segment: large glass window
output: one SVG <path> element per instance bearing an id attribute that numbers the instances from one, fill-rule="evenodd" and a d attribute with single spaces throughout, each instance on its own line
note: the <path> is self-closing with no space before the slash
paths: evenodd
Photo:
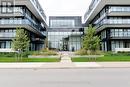
<path id="1" fill-rule="evenodd" d="M 101 32 L 101 39 L 107 38 L 106 37 L 106 30 L 105 30 Z"/>
<path id="2" fill-rule="evenodd" d="M 13 12 L 13 8 L 11 6 L 13 3 L 9 1 L 3 1 L 1 2 L 2 6 L 2 11 L 0 12 L 5 13 L 12 13 Z"/>
<path id="3" fill-rule="evenodd" d="M 0 49 L 11 48 L 11 41 L 0 41 Z"/>
<path id="4" fill-rule="evenodd" d="M 81 47 L 81 37 L 82 33 L 80 32 L 48 32 L 48 38 L 49 44 L 49 48 L 54 49 L 68 51 L 68 50 L 72 51 L 72 47 L 74 50 L 79 50 Z"/>
<path id="5" fill-rule="evenodd" d="M 103 24 L 109 23 L 110 24 L 130 24 L 130 17 L 123 18 L 119 17 L 110 17 L 109 20 L 106 16 L 106 14 L 107 14 L 113 11 L 122 12 L 130 12 L 130 6 L 105 6 L 107 7 L 103 7 L 105 8 L 96 16 L 92 22 L 92 24 L 94 24 L 98 26 L 102 25 Z M 105 19 L 105 23 L 104 21 Z"/>
<path id="6" fill-rule="evenodd" d="M 115 11 L 120 12 L 130 12 L 130 6 L 109 6 L 109 12 Z"/>
<path id="7" fill-rule="evenodd" d="M 115 51 L 115 48 L 130 48 L 130 41 L 126 41 L 128 40 L 124 41 L 111 41 L 111 47 L 112 51 Z"/>
<path id="8" fill-rule="evenodd" d="M 54 27 L 58 28 L 61 27 L 59 28 L 64 27 L 74 27 L 75 25 L 75 21 L 73 20 L 51 20 L 50 22 L 50 26 L 54 28 Z"/>
<path id="9" fill-rule="evenodd" d="M 110 32 L 111 30 L 111 35 L 110 33 L 111 37 L 130 37 L 130 29 L 111 29 Z"/>

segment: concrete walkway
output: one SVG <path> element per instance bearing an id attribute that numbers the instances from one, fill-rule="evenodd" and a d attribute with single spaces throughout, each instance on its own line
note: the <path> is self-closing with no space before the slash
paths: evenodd
<path id="1" fill-rule="evenodd" d="M 59 62 L 64 63 L 72 63 L 71 58 L 69 52 L 61 52 L 61 61 Z"/>

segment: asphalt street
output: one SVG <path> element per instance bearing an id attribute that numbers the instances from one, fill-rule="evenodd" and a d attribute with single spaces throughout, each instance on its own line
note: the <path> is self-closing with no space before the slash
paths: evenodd
<path id="1" fill-rule="evenodd" d="M 0 87 L 130 87 L 130 68 L 105 68 L 103 69 L 0 69 Z"/>

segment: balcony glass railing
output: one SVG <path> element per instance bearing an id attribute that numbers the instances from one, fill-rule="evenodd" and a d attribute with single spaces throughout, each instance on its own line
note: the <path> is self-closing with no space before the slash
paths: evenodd
<path id="1" fill-rule="evenodd" d="M 15 16 L 15 13 L 20 13 L 21 14 L 31 21 L 36 24 L 39 23 L 35 20 L 37 20 L 29 10 L 25 7 L 19 6 L 21 7 L 0 7 L 0 14 L 13 14 L 11 15 Z M 44 18 L 45 16 L 43 11 L 42 14 Z M 25 11 L 26 9 L 26 13 Z M 33 18 L 32 19 L 32 17 L 33 17 Z M 47 18 L 45 18 L 45 19 L 46 19 Z"/>
<path id="2" fill-rule="evenodd" d="M 20 13 L 18 12 L 23 13 L 23 8 L 21 7 L 0 7 L 0 13 L 3 14 L 1 13 L 7 14 L 5 13 L 9 14 L 7 13 L 13 13 L 11 14 L 16 13 Z"/>
<path id="3" fill-rule="evenodd" d="M 121 24 L 130 24 L 130 19 L 104 19 L 97 24 L 95 24 L 96 29 L 97 28 L 103 25 L 107 25 L 106 24 L 108 25 L 111 24 L 115 25 L 113 24 L 118 24 L 116 25 Z"/>
<path id="4" fill-rule="evenodd" d="M 31 20 L 25 19 L 20 19 L 14 20 L 16 19 L 12 20 L 10 19 L 6 19 L 2 20 L 1 18 L 0 22 L 1 26 L 3 23 L 3 25 L 8 24 L 13 25 L 11 24 L 15 24 L 19 25 L 24 24 L 32 26 L 33 28 L 37 30 L 41 30 L 42 26 L 41 25 L 37 25 L 30 21 Z"/>
<path id="5" fill-rule="evenodd" d="M 15 37 L 15 32 L 0 32 L 0 38 L 10 38 Z"/>
<path id="6" fill-rule="evenodd" d="M 109 10 L 107 11 L 112 12 L 130 12 L 130 7 L 126 6 L 109 6 Z"/>

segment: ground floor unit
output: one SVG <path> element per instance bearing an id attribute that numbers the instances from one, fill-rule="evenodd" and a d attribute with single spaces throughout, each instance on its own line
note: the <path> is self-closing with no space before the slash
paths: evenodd
<path id="1" fill-rule="evenodd" d="M 107 41 L 101 42 L 101 47 L 102 51 L 116 51 L 117 48 L 123 48 L 121 49 L 126 48 L 130 48 L 130 40 L 109 40 L 111 41 Z"/>
<path id="2" fill-rule="evenodd" d="M 104 51 L 114 51 L 118 48 L 122 49 L 120 48 L 124 49 L 122 48 L 127 48 L 128 49 L 129 48 L 130 50 L 130 28 L 108 28 L 106 29 L 105 29 L 98 33 L 99 36 L 100 34 L 101 38 L 101 50 Z"/>
<path id="3" fill-rule="evenodd" d="M 16 34 L 16 29 L 12 28 L 14 29 L 7 28 L 5 29 L 1 28 L 3 29 L 0 28 L 0 50 L 2 51 L 9 52 L 7 51 L 11 50 L 12 46 L 12 41 Z M 44 48 L 44 39 L 47 37 L 44 36 L 42 37 L 38 35 L 35 33 L 31 32 L 26 29 L 24 30 L 27 30 L 28 35 L 30 40 L 30 44 L 29 49 L 30 51 L 39 50 L 43 48 Z"/>

